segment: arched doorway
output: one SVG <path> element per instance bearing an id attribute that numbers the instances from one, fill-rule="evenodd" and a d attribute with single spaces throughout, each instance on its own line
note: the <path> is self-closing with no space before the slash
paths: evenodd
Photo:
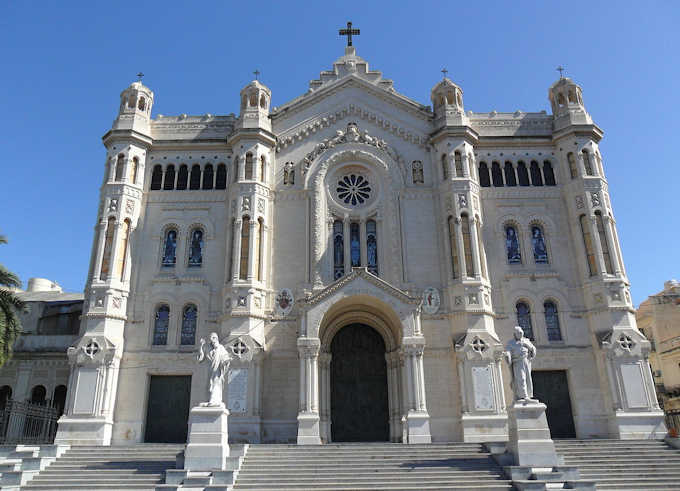
<path id="1" fill-rule="evenodd" d="M 389 423 L 388 386 L 385 343 L 381 335 L 374 329 L 364 324 L 354 323 L 341 328 L 332 339 L 330 373 L 331 439 L 335 442 L 388 441 L 390 436 Z"/>

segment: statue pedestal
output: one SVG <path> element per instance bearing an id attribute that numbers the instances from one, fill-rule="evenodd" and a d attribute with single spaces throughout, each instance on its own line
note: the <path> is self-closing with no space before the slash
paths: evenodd
<path id="1" fill-rule="evenodd" d="M 515 465 L 535 467 L 549 467 L 559 465 L 559 460 L 550 432 L 545 414 L 546 405 L 534 400 L 515 401 L 514 405 L 508 409 L 509 439 L 508 450 L 513 456 Z"/>
<path id="2" fill-rule="evenodd" d="M 223 406 L 197 406 L 191 409 L 189 419 L 189 436 L 185 454 L 184 468 L 191 471 L 202 471 L 225 470 L 227 460 L 229 456 L 228 433 L 228 421 L 229 411 Z"/>

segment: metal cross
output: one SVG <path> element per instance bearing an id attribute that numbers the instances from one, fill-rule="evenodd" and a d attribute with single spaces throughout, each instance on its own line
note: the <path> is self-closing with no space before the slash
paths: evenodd
<path id="1" fill-rule="evenodd" d="M 256 69 L 253 73 L 255 75 L 255 79 L 258 80 L 259 80 L 260 71 Z"/>
<path id="2" fill-rule="evenodd" d="M 446 78 L 447 77 L 448 71 L 446 68 L 444 68 L 440 71 L 444 74 L 444 78 Z"/>
<path id="3" fill-rule="evenodd" d="M 237 342 L 233 344 L 232 349 L 232 350 L 235 354 L 240 355 L 244 354 L 248 349 L 246 345 L 240 340 L 237 341 Z"/>
<path id="4" fill-rule="evenodd" d="M 563 73 L 565 69 L 561 65 L 557 67 L 556 70 L 560 72 L 560 77 L 561 79 L 564 78 Z"/>
<path id="5" fill-rule="evenodd" d="M 340 29 L 339 31 L 339 35 L 343 36 L 347 36 L 347 47 L 352 46 L 352 35 L 360 35 L 360 30 L 358 29 L 352 29 L 352 22 L 347 21 L 347 28 L 345 29 Z"/>
<path id="6" fill-rule="evenodd" d="M 84 351 L 88 356 L 93 357 L 99 350 L 99 346 L 96 342 L 92 341 L 90 341 L 85 347 Z"/>
<path id="7" fill-rule="evenodd" d="M 138 79 L 138 81 L 140 81 L 141 82 L 144 75 L 143 72 L 140 71 L 137 75 Z"/>
<path id="8" fill-rule="evenodd" d="M 475 338 L 471 344 L 474 351 L 479 353 L 483 353 L 486 349 L 486 343 L 482 340 L 479 338 Z"/>

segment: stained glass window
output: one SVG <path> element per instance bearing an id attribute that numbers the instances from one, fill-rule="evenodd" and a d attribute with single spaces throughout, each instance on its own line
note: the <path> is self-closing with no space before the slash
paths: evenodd
<path id="1" fill-rule="evenodd" d="M 506 246 L 506 250 L 507 260 L 509 264 L 521 264 L 521 254 L 519 245 L 519 241 L 516 228 L 513 226 L 506 226 L 505 230 L 506 236 L 505 242 Z"/>
<path id="2" fill-rule="evenodd" d="M 361 266 L 361 255 L 360 234 L 359 223 L 354 222 L 350 224 L 350 251 L 351 263 L 352 267 L 357 267 Z"/>
<path id="3" fill-rule="evenodd" d="M 366 223 L 367 251 L 367 264 L 369 272 L 377 276 L 378 274 L 378 263 L 377 240 L 377 233 L 376 222 L 373 220 L 368 220 Z"/>
<path id="4" fill-rule="evenodd" d="M 181 336 L 180 345 L 191 345 L 195 344 L 195 338 L 197 322 L 197 306 L 190 304 L 184 308 L 181 330 Z"/>
<path id="5" fill-rule="evenodd" d="M 517 321 L 519 326 L 523 329 L 525 337 L 529 338 L 530 340 L 534 340 L 531 318 L 530 309 L 528 305 L 524 302 L 520 302 L 516 304 Z"/>
<path id="6" fill-rule="evenodd" d="M 176 263 L 176 255 L 177 233 L 175 230 L 169 230 L 166 234 L 164 245 L 164 251 L 162 261 L 162 265 L 166 267 L 173 267 Z"/>
<path id="7" fill-rule="evenodd" d="M 334 279 L 340 279 L 344 274 L 344 245 L 343 222 L 339 220 L 335 220 L 333 224 L 333 246 L 334 268 Z"/>
<path id="8" fill-rule="evenodd" d="M 548 257 L 547 250 L 543 233 L 541 227 L 535 225 L 531 227 L 532 239 L 532 246 L 534 258 L 536 264 L 548 264 Z"/>
<path id="9" fill-rule="evenodd" d="M 191 240 L 189 250 L 188 267 L 200 267 L 202 264 L 203 235 L 203 231 L 199 229 L 194 229 L 191 233 Z"/>
<path id="10" fill-rule="evenodd" d="M 170 310 L 168 305 L 161 305 L 156 312 L 154 322 L 153 345 L 166 345 L 167 341 L 169 321 L 169 316 Z"/>
<path id="11" fill-rule="evenodd" d="M 561 341 L 562 339 L 560 328 L 557 308 L 554 302 L 550 301 L 544 302 L 545 321 L 546 321 L 548 340 L 551 341 Z"/>

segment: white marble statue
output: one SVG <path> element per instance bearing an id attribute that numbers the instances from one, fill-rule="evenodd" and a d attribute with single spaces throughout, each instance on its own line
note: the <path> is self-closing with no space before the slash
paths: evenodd
<path id="1" fill-rule="evenodd" d="M 510 364 L 512 373 L 512 387 L 514 394 L 514 400 L 519 401 L 528 401 L 533 400 L 533 387 L 531 375 L 531 363 L 536 354 L 536 349 L 529 339 L 525 337 L 523 329 L 519 326 L 514 326 L 513 340 L 510 340 L 506 346 L 505 355 L 507 362 Z"/>
<path id="2" fill-rule="evenodd" d="M 204 352 L 205 340 L 201 338 L 197 359 L 199 363 L 203 362 L 206 357 L 209 361 L 209 401 L 201 404 L 201 406 L 224 406 L 223 397 L 223 386 L 226 374 L 227 374 L 231 360 L 231 356 L 224 346 L 220 344 L 218 335 L 213 332 L 210 336 L 210 348 L 207 354 Z"/>

